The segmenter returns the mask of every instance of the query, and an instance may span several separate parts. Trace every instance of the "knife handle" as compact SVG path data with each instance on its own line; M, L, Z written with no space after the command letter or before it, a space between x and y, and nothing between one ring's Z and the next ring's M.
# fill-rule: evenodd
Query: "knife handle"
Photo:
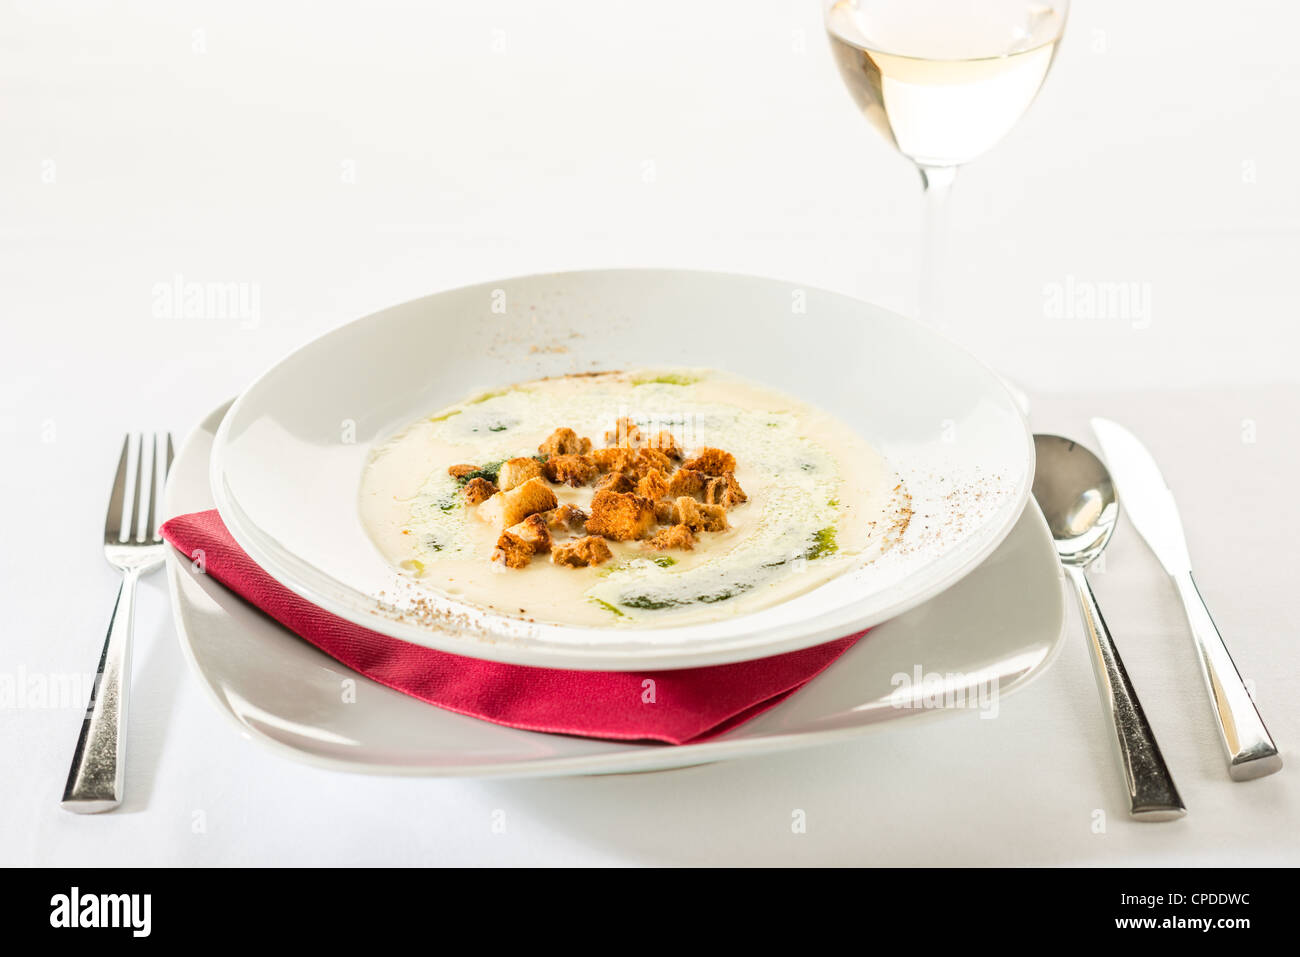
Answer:
M1264 776L1278 771L1282 765L1281 757L1244 683L1197 587L1192 575L1190 571L1174 576L1189 621L1204 679L1210 695L1221 737L1228 759L1229 775L1233 780L1242 781Z
M1079 599L1090 646L1098 689L1108 709L1128 789L1131 817L1141 821L1163 821L1181 818L1186 812L1183 803L1113 641L1082 567L1066 564L1066 570Z

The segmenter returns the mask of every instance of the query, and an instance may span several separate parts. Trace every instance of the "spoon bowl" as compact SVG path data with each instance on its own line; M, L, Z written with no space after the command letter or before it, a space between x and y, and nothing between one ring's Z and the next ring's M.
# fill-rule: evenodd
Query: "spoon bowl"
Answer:
M1047 520L1062 564L1084 567L1091 563L1107 545L1118 521L1119 505L1113 482L1103 462L1088 449L1070 439L1058 435L1036 434L1034 438L1037 465L1032 493Z

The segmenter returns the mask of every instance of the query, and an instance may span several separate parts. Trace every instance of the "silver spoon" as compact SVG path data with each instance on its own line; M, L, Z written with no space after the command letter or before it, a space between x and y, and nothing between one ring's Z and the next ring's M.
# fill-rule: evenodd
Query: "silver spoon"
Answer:
M1111 537L1119 516L1119 505L1111 477L1100 459L1081 445L1061 436L1038 434L1034 436L1037 463L1033 494L1049 525L1060 560L1077 593L1091 646L1094 671L1103 702L1108 706L1129 793L1131 816L1140 821L1165 821L1181 817L1187 813L1086 578L1085 568L1101 554Z

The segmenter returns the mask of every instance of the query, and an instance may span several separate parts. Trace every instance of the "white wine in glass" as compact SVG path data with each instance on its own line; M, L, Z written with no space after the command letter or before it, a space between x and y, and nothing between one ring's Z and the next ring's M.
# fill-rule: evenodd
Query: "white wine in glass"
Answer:
M851 95L868 120L920 169L927 200L918 312L932 323L940 320L937 279L941 272L938 261L946 197L958 166L986 152L1009 132L1033 101L1050 68L1065 25L1069 0L825 0L825 22L835 61Z

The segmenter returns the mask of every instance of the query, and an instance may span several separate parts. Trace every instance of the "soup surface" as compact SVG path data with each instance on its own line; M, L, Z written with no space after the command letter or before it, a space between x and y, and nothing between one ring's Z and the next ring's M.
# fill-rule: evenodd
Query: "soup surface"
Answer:
M600 627L659 627L731 617L785 601L879 555L893 543L905 491L881 455L843 423L806 403L731 375L708 369L654 369L572 376L533 381L471 397L412 424L373 451L361 481L360 508L364 525L384 557L422 587L497 613L552 623ZM618 420L633 421L644 436L669 432L687 461L702 448L720 449L735 455L734 478L746 500L725 507L726 530L697 532L691 547L653 548L649 531L632 540L604 540L612 556L591 567L566 567L542 552L518 568L501 562L502 522L491 501L472 505L465 482L447 471L458 464L476 465L490 479L501 461L539 456L539 446L558 429L567 427L599 449L619 442ZM547 482L558 502L591 511L594 486ZM580 529L556 532L556 546L587 534Z

